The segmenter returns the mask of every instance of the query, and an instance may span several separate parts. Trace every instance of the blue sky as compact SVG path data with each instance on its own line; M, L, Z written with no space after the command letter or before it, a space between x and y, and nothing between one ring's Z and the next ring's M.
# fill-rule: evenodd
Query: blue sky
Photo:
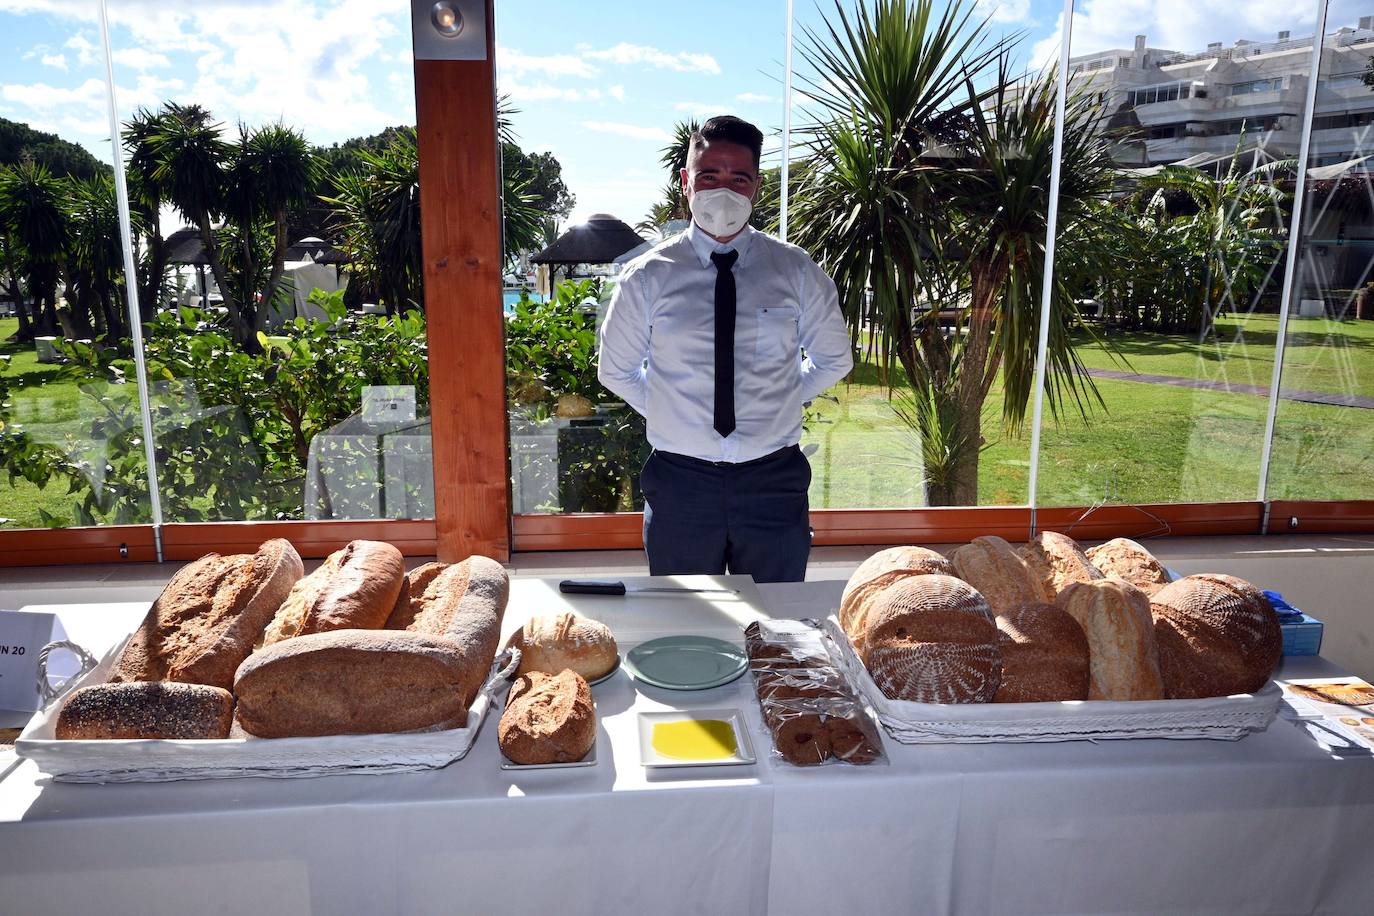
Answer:
M578 202L573 218L607 211L633 224L643 218L666 178L658 164L659 152L676 121L728 111L753 120L767 133L782 127L785 0L696 0L690 4L645 0L496 0L499 82L520 112L513 121L524 148L553 151ZM414 120L408 0L109 0L120 118L166 99L203 103L227 124L283 121L304 131L313 143L333 142ZM0 0L0 115L60 134L109 161L102 61L94 0ZM1077 0L1073 54L1131 45L1133 34L1146 32L1151 46L1198 51L1210 41L1269 40L1280 29L1311 34L1316 4L1275 0ZM1047 60L1057 47L1062 4L1043 0L979 3L998 31L1022 31L1024 60ZM1374 0L1365 8L1353 0L1333 0L1329 26L1353 25L1360 14L1374 14ZM799 28L819 24L834 1L795 0Z

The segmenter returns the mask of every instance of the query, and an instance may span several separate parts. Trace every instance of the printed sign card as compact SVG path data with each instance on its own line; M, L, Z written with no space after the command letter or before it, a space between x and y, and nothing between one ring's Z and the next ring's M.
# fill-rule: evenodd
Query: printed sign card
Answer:
M65 638L66 634L55 614L47 612L19 611L0 611L0 724L16 718L20 726L42 705L36 683L38 659L41 649L50 642ZM50 681L74 674L79 670L79 663L66 652L52 658L50 666Z
M362 418L367 423L389 423L410 422L416 420L416 391L414 386L363 386L362 391Z

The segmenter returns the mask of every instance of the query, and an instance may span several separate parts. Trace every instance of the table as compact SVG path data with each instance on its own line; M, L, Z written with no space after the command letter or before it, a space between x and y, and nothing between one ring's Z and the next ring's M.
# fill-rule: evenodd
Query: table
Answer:
M356 414L315 435L309 445L303 500L306 519L333 519L429 518L433 516L433 476L431 431L428 417L410 421L373 423Z
M25 762L0 783L0 909L10 912L173 913L211 905L222 912L827 914L898 913L1369 913L1363 854L1374 834L1374 757L1332 758L1285 720L1238 742L1161 740L1033 745L904 746L887 739L888 766L791 769L765 758L752 767L648 772L638 765L635 712L673 706L744 708L758 751L769 747L748 679L696 695L637 687L623 671L595 690L600 720L597 767L515 773L499 770L494 723L489 720L468 757L443 770L416 774L103 786L48 784ZM671 629L727 635L752 615L756 599L771 616L816 616L837 606L841 582L762 586L734 608L698 596L648 599L563 598L549 581L515 578L506 629L514 629L526 608L550 610L565 601L611 625L624 648ZM1320 659L1293 659L1286 675L1315 676L1337 673Z

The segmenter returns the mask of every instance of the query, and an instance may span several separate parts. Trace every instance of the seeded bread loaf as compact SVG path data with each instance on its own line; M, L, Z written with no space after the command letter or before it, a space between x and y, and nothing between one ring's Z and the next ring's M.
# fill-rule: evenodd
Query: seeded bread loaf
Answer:
M576 615L569 611L556 614L533 616L511 636L509 644L521 650L521 660L518 675L536 671L552 674L569 668L590 681L604 676L619 664L617 644L608 627L598 621Z
M399 550L389 544L377 541L355 540L329 556L320 567L294 585L263 634L260 645L267 646L293 637L342 629L370 629L382 627L395 607L405 578L404 560Z
M1018 551L1033 573L1039 577L1046 590L1049 600L1053 601L1070 583L1095 581L1104 578L1103 574L1093 566L1082 549L1072 538L1057 532L1046 531L1039 533Z
M1134 586L1119 579L1102 579L1088 582L1069 582L1055 603L1069 613L1081 626L1087 638L1090 658L1089 700L1151 700L1165 698L1148 596Z
M431 563L420 566L406 577L408 598L396 607L387 622L387 628L426 634L448 640L463 657L465 673L462 680L462 694L467 705L472 703L486 678L499 645L501 622L509 596L509 581L503 566L484 556L473 556L455 564Z
M62 740L121 739L222 739L228 737L233 716L234 700L229 691L209 685L160 681L112 683L85 686L77 689L64 702L55 725L55 737Z
M1042 702L1088 699L1090 661L1088 641L1080 624L1061 608L1048 604L1027 604L1013 608L996 618L1002 667L1001 680L993 702Z
M1000 680L1001 666L996 625L986 600L962 579L939 574L910 577L880 592L867 618L868 628L861 657L880 690L889 698L928 703L975 703L992 701Z
M239 723L248 734L266 738L404 732L462 727L466 723L468 703L463 696L471 661L450 640L419 633L385 630L342 629L289 638L257 651L239 667L234 685Z
M994 614L1000 614L1022 605L1037 605L1053 600L1053 596L1012 545L1000 537L984 535L953 551L950 558L957 575L976 589L988 602Z
M1125 538L1116 538L1086 551L1086 555L1093 566L1107 576L1114 576L1129 582L1150 595L1169 583L1170 575L1164 566L1147 550L1135 541Z
M877 552L861 563L848 581L842 594L839 616L841 625L857 649L861 647L867 628L865 620L876 596L889 586L911 576L934 574L955 575L955 569L947 558L933 550L914 546L898 546Z
M1180 699L1252 693L1263 687L1282 657L1282 636L1276 613L1262 592L1249 583L1235 577L1214 574L1189 576L1163 587L1150 599L1166 696Z
M131 637L112 668L111 683L161 681L165 680L230 688L236 667L246 658L287 595L303 573L302 559L288 541L274 538L262 544L257 553L225 556L213 552L185 566L173 577Z
M570 763L582 760L595 743L596 721L590 687L582 676L566 668L555 675L535 671L517 678L510 690L506 707L498 726L498 743L506 757L518 764Z

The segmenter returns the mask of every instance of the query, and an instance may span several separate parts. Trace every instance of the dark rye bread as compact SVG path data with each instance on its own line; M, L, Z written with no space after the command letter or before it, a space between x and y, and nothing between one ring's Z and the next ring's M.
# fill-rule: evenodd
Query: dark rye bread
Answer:
M403 631L343 629L291 638L257 651L240 666L234 684L238 721L246 732L264 738L402 732L461 727L466 723L468 704L463 695L472 663L456 645L441 637Z
M330 555L320 567L294 585L263 634L259 646L266 646L292 637L341 629L364 629L381 628L395 608L405 580L404 560L398 548L384 542L356 540Z
M555 674L533 671L516 679L508 695L507 705L498 725L498 742L504 755L517 764L571 763L582 760L595 742L596 720L590 687L583 677L569 668Z
M1151 598L1151 609L1166 697L1180 699L1252 693L1263 687L1282 657L1282 634L1275 611L1259 589L1243 580L1223 574L1187 576L1160 589Z
M300 556L288 541L274 538L262 544L257 553L225 556L211 553L183 567L168 584L129 640L113 667L109 681L118 683L168 680L209 685L226 689L232 686L235 670L248 654L304 569Z
M1020 605L996 617L1002 666L1002 678L992 702L1006 703L1087 700L1090 668L1089 644L1083 629L1071 615L1059 607L1044 603Z
M466 704L471 705L485 680L499 645L501 624L509 593L509 579L503 567L494 560L481 556L473 556L454 564L427 563L412 571L406 578L406 599L398 603L386 623L387 629L404 630L443 638L451 642L464 661L462 692Z
M160 681L98 684L79 688L66 699L59 713L55 728L55 738L63 740L154 739L222 739L228 737L233 716L234 700L228 690L205 685Z

